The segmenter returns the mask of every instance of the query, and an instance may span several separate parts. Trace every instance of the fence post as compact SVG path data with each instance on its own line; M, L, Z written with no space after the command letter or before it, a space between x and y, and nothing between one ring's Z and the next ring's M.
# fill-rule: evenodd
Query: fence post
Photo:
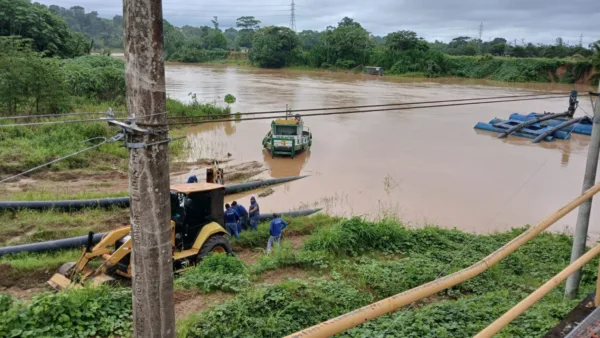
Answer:
M589 145L587 161L584 177L582 190L585 191L595 184L600 148L600 101L597 96L594 112L592 132ZM576 226L570 262L572 263L582 256L585 250L592 204L592 197L579 206ZM571 300L577 297L579 287L581 279L581 269L579 269L568 278L566 283L565 296ZM600 93L600 82L598 89Z

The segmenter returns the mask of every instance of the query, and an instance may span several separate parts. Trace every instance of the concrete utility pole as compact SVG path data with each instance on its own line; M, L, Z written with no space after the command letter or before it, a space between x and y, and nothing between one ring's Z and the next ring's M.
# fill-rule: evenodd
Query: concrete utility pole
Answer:
M172 248L170 238L170 211L168 149L168 133L165 127L153 127L148 125L166 123L166 106L165 75L163 53L163 20L161 0L123 0L125 57L127 89L127 108L130 116L141 128L150 128L154 133L148 134L132 131L126 141L130 149L129 162L129 178L131 222L133 246L133 275L132 284L134 337L175 337Z
M600 151L600 99L596 96L592 131L583 183L582 191L585 191L592 187L595 183L599 157ZM592 198L591 198L579 206L573 245L570 262L572 263L584 254L587 237L592 204ZM574 299L577 295L581 279L581 269L570 276L567 280L565 292L565 296L570 299ZM600 83L597 91L600 91Z

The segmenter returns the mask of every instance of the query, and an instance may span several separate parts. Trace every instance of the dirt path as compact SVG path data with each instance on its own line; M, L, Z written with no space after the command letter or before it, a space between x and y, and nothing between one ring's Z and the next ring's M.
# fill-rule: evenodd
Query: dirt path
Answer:
M205 294L193 291L176 291L174 295L175 301L175 313L176 319L179 319L193 313L200 312L211 306L221 303L233 298L233 294L218 292L214 292L209 294Z

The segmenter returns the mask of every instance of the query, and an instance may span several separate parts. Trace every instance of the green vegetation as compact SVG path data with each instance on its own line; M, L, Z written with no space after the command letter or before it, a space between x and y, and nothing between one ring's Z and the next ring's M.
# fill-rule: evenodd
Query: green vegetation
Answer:
M131 336L131 296L129 290L121 289L97 288L85 288L66 292L41 294L25 304L5 296L0 297L0 337L100 337Z
M45 211L22 210L17 212L4 212L0 213L0 246L37 242L58 239L69 237L85 235L90 231L99 232L105 232L118 226L127 225L129 221L129 211L122 209L99 209L95 208L72 212L67 212L51 210ZM60 195L54 198L63 198ZM125 195L121 192L121 196Z
M201 263L195 268L182 274L176 281L176 285L188 289L197 289L204 292L218 291L231 292L237 292L249 286L248 273L246 268L240 260L224 254L213 254L203 259Z
M16 36L31 41L35 51L43 53L47 56L68 57L73 57L88 54L90 49L90 43L82 34L71 31L63 19L53 14L46 6L36 3L32 3L27 0L0 0L0 7L2 10L0 13L0 36ZM0 51L6 51L3 47Z
M97 11L86 13L84 8L80 6L73 6L68 9L54 5L49 6L50 11L63 19L72 31L83 34L87 39L92 41L93 49L97 50L108 49L123 49L123 17L120 15L116 15L111 19L100 18Z
M253 40L253 47L249 55L250 61L256 64L260 67L267 68L280 68L292 64L296 57L298 44L298 39L295 33L289 28L270 26L258 30L254 35Z
M47 269L60 266L66 262L70 262L77 261L81 255L82 250L78 249L68 250L55 252L35 254L37 253L23 253L0 257L0 264L7 264L17 270L30 271L34 270Z
M523 232L525 228L489 235L468 234L457 230L429 227L412 229L392 220L369 222L356 218L342 220L322 215L289 220L291 224L285 232L286 238L308 236L299 250L285 242L269 255L262 256L257 262L246 266L235 258L222 255L209 256L197 267L181 275L175 282L179 287L204 292L223 291L237 293L234 298L180 320L178 326L178 337L203 337L210 336L249 337L282 336L461 269L480 259ZM422 301L411 307L366 323L343 334L350 337L390 336L415 337L471 337L566 266L570 257L571 238L562 234L544 233L478 277ZM562 285L500 332L499 337L539 337L564 317L577 302L564 299ZM266 272L276 270L270 275L285 274L288 268L300 269L320 278L282 279L275 283L251 283ZM597 259L584 267L582 292L591 292L595 285ZM124 291L118 289L110 293L119 294L121 308L114 310L113 315L130 321L130 297L123 295ZM267 238L255 239L246 231L237 243L247 248L263 248ZM0 301L0 308L13 310L15 306L4 296ZM66 299L81 297L74 290L58 294ZM27 266L27 258L16 256L11 264ZM0 332L13 330L15 323L4 324L0 319ZM41 328L46 321L30 323L29 330ZM105 295L98 302L112 303L114 299ZM55 295L46 294L37 297L54 301ZM70 311L81 311L88 308L81 306L71 306ZM73 301L60 300L58 308ZM265 223L256 234L264 235Z

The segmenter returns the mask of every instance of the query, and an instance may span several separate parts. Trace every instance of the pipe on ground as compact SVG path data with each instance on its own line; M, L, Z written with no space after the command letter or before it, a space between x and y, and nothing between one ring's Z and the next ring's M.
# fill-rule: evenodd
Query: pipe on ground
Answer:
M505 258L546 229L600 191L600 182L595 185L557 211L489 255L471 266L449 275L379 301L287 336L286 338L329 337L359 325L365 322L396 310L400 308L461 283L482 273Z
M82 236L49 241L4 247L0 247L0 256L11 254L15 254L23 252L36 253L69 249L86 246L88 239L88 235ZM307 216L322 210L320 209L310 209L305 210L277 213L282 216L293 217ZM273 213L260 214L260 220L263 221L269 220L273 218ZM98 243L106 233L98 233L93 236L93 244Z
M116 198L90 199L86 200L67 200L45 201L0 201L0 211L7 210L47 210L51 209L60 210L68 210L73 211L88 208L108 208L110 207L125 208L129 207L129 197L118 197ZM256 181L232 185L225 186L225 195L233 194L256 189L272 185L285 183L307 177L308 176L294 176L274 179L270 179L262 181Z

